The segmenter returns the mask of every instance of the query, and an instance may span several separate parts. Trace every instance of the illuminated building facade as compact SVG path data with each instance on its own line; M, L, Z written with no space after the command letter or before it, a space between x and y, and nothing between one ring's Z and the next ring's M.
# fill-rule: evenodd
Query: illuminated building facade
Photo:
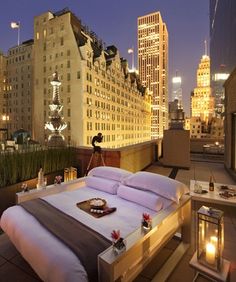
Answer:
M6 139L7 127L6 129L7 123L6 125L7 118L6 111L5 113L6 107L5 108L6 102L6 58L3 53L2 54L0 50L0 140L2 140Z
M33 40L29 40L24 42L18 46L13 47L8 50L6 65L6 82L5 103L3 109L4 113L7 118L7 124L9 138L12 133L22 128L23 129L31 133L32 131L32 108L33 86Z
M0 50L0 112L1 118L5 113L5 105L6 81L6 57Z
M141 82L144 85L148 88L152 96L152 112L151 133L152 139L163 137L163 131L168 128L168 33L166 25L163 21L160 12L155 12L138 18L138 66Z
M101 131L103 135L102 147L113 148L139 143L150 140L151 114L151 97L141 84L137 73L129 73L127 61L120 57L119 52L115 46L104 48L103 43L95 34L82 25L80 20L67 10L55 13L48 12L36 17L34 21L34 38L35 42L34 79L33 124L33 138L43 143L48 139L48 133L44 128L44 124L48 119L52 88L50 84L52 73L57 72L61 82L60 93L64 119L67 124L67 128L63 132L67 144L83 146L91 146L91 139Z
M200 62L197 72L197 86L194 90L191 95L191 109L190 130L190 134L191 138L217 138L215 139L223 138L224 135L223 120L215 115L214 104L214 98L212 95L210 84L210 59L208 55L203 55Z
M202 130L202 125L206 125L201 121L200 117L191 117L190 120L190 137L193 138L206 138L206 130Z
M210 125L214 112L214 99L211 94L210 79L210 60L209 56L203 55L199 64L197 71L197 86L194 90L191 95L191 109L190 130L190 134L191 138L202 138L207 137L207 134L210 134Z
M197 86L194 90L193 94L191 97L191 111L192 117L200 117L202 121L206 122L207 123L210 121L213 116L214 112L214 98L211 94L210 79L210 60L209 56L205 55L203 55L200 62L197 72Z

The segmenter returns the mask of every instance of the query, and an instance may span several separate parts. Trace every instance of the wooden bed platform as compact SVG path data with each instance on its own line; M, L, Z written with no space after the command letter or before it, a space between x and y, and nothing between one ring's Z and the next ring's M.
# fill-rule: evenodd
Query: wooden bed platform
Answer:
M185 253L190 245L191 231L191 197L185 194L181 199L179 204L173 204L166 209L158 213L158 215L152 219L152 228L148 233L144 233L141 227L141 223L139 228L125 238L126 249L127 250L117 256L114 252L112 246L107 249L98 256L98 261L99 281L109 282L118 281L133 281L135 278L170 240L176 233L180 234L181 243L179 245L155 277L154 280L160 282L165 281L174 269L181 258ZM74 190L84 186L84 177L76 180L55 186L55 185L48 186L47 189L32 190L25 193L16 193L16 200L17 203L61 192Z
M117 256L114 253L112 246L99 255L98 261L99 277L100 281L133 281L134 279L147 265L177 232L181 234L181 242L180 244L158 273L155 278L156 281L161 282L166 280L173 270L190 245L191 231L191 200L189 196L183 196L179 205L175 204L164 210L155 217L152 221L152 225L153 227L151 231L145 234L143 232L141 227L131 234L125 239L126 247L126 251Z

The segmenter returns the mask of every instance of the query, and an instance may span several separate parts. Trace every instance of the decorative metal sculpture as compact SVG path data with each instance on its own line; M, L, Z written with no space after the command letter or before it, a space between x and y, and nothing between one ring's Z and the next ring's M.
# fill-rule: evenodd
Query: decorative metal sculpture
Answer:
M52 102L49 106L51 112L49 116L50 121L45 124L45 129L49 129L52 133L49 135L48 140L48 146L53 147L60 147L65 146L64 136L61 133L67 126L66 122L63 121L64 117L61 114L63 107L60 101L59 90L61 83L59 80L57 71L53 75L53 80L50 82L53 88L53 95Z

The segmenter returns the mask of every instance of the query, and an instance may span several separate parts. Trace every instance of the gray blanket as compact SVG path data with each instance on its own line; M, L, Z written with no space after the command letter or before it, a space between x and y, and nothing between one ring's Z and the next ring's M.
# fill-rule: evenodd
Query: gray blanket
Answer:
M36 200L27 201L20 204L24 209L35 217L40 223L42 225L59 239L72 250L79 259L87 272L89 281L93 282L98 280L97 260L97 256L111 245L111 242L100 234L68 215L59 210L51 205L47 202L42 199L34 199Z

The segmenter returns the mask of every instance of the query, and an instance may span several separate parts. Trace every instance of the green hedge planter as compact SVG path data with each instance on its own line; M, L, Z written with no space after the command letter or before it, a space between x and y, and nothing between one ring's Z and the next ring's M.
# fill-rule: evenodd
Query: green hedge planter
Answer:
M34 178L36 178L40 167L44 168L43 169L45 174L49 174L53 172L59 171L64 169L65 167L76 166L75 159L75 150L72 146L67 148L39 150L20 152L17 151L13 152L9 152L0 154L0 188L14 184Z

